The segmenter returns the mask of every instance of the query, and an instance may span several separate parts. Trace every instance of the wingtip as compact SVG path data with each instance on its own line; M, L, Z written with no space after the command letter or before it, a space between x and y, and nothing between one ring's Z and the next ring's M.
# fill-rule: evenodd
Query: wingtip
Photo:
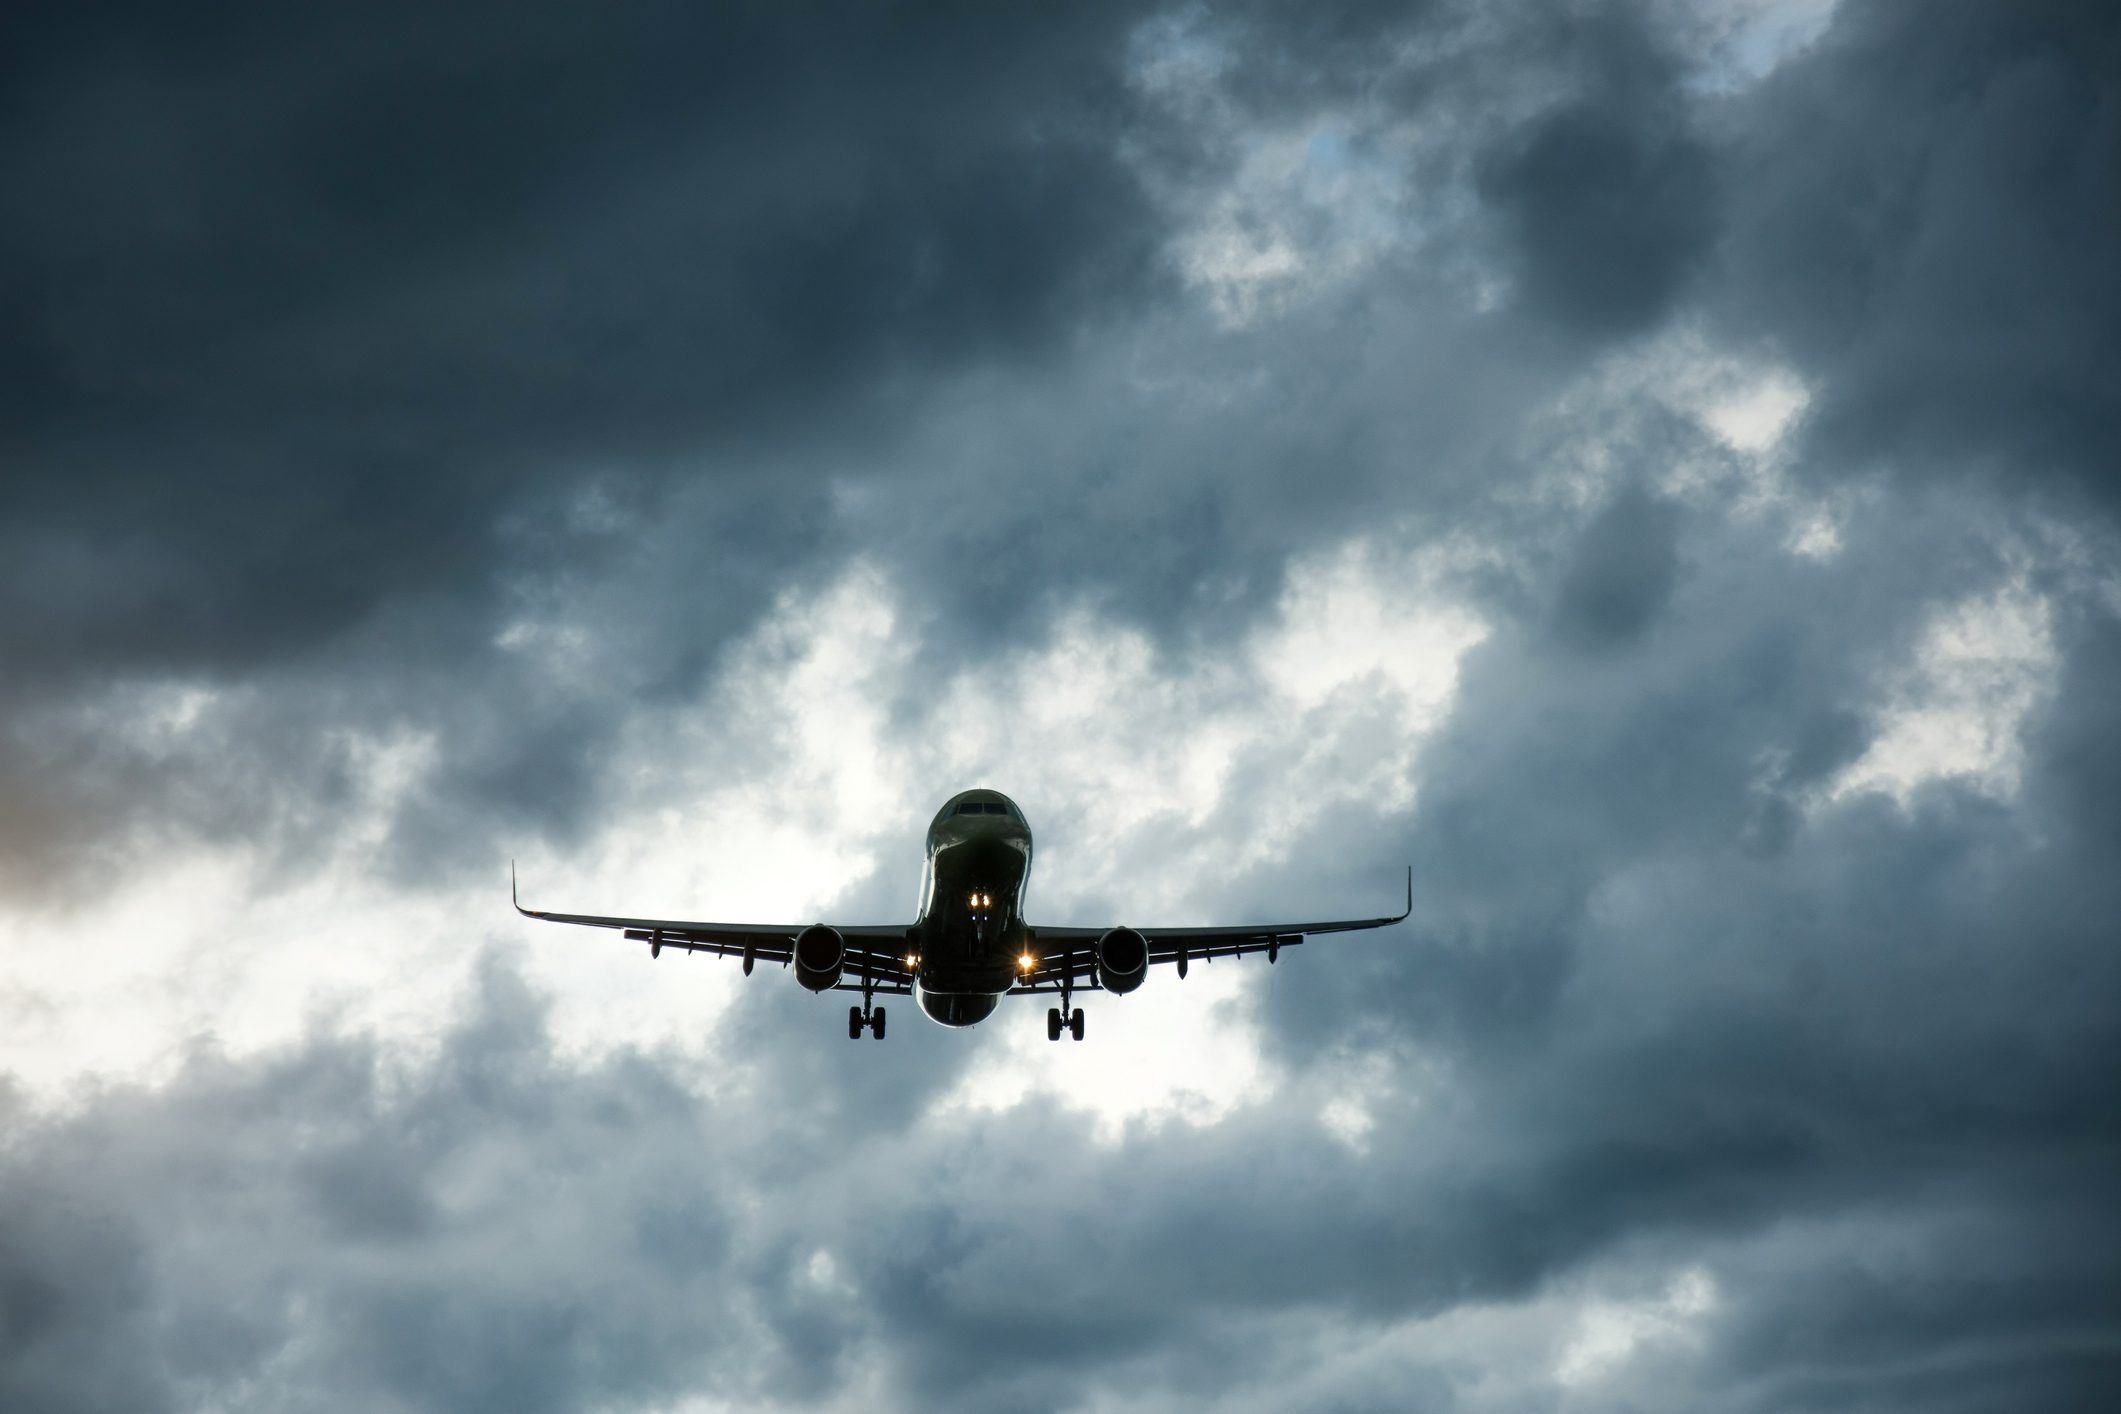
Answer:
M1413 868L1410 863L1406 870L1406 892L1405 907L1401 916L1402 920L1411 914L1413 898L1412 881Z

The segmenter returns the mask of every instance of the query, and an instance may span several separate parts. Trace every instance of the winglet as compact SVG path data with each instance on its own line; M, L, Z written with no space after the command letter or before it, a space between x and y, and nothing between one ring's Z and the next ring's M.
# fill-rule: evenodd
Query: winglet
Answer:
M511 880L511 902L517 912L525 916L534 916L532 911L524 909L520 904L517 884L515 864L512 858L510 862Z
M1406 875L1406 901L1405 908L1399 919L1403 920L1411 914L1413 899L1412 880L1413 868L1409 864Z

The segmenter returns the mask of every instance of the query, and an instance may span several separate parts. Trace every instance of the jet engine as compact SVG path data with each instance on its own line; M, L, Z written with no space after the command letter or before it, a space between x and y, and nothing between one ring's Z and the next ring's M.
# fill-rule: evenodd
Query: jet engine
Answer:
M846 949L842 935L833 928L820 924L804 929L796 938L793 951L793 963L797 980L805 988L814 992L822 992L832 989L840 982L844 966Z
M1145 978L1149 957L1147 941L1141 933L1126 927L1116 927L1102 935L1096 945L1097 976L1103 989L1112 994L1124 994L1137 988Z

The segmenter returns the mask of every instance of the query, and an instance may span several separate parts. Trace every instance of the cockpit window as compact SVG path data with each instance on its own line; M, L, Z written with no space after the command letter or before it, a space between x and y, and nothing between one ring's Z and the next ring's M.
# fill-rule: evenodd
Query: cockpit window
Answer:
M990 802L985 805L985 813L992 814L1006 815L1010 813L1007 806L1000 803Z
M954 813L961 815L970 815L983 813L984 806L979 802L971 802L967 801L960 804Z

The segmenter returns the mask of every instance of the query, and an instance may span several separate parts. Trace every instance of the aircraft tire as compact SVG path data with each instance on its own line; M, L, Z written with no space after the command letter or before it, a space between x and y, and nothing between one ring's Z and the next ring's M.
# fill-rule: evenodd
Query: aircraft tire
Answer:
M873 1038L880 1040L886 1035L885 1008L880 1006L873 1009L871 1024L871 1031Z
M1063 1025L1059 1008L1049 1008L1047 1024L1048 1041L1058 1041Z
M1068 1028L1073 1039L1079 1042L1084 1038L1084 1014L1081 1008L1076 1008L1073 1012L1068 1024Z
M848 1032L850 1039L859 1039L864 1029L864 1020L861 1009L858 1005L849 1007Z

